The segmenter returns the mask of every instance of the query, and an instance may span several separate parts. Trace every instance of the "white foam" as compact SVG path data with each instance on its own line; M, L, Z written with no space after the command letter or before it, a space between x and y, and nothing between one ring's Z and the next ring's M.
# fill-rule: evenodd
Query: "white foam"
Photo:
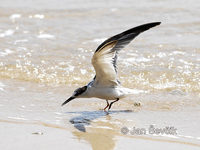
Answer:
M87 71L84 69L79 70L82 72L80 73L84 75Z
M65 69L68 70L72 72L72 70L73 72L75 67L70 65L68 65L70 66Z
M17 47L17 51L27 51L27 48L25 47Z
M44 19L46 17L42 14L36 14L34 15L29 15L29 16L30 19L34 18L39 19Z
M185 53L186 52L179 51L176 51L172 52L172 54L179 55L184 55Z
M156 55L160 58L162 58L166 56L166 54L162 52L160 52Z
M4 37L13 35L15 31L11 29L6 30L4 33L0 33L0 37Z
M148 59L144 57L140 57L138 58L127 58L126 61L131 62L148 62L152 60L150 59Z
M43 19L45 16L42 14L36 14L35 13L34 18Z
M54 35L48 34L41 34L37 36L38 38L43 39L54 39L56 37Z
M4 51L0 52L0 56L6 56L12 53L13 53L13 51L9 49L5 49Z
M21 14L12 14L9 18L12 20L14 20L18 18L21 18Z
M193 63L190 63L182 59L179 59L179 62L184 63L186 65L193 65Z
M1 82L0 83L0 91L5 91L4 88L5 86L6 85Z
M13 43L16 45L18 43L28 42L28 39L20 39L22 40L17 40Z
M118 8L112 8L110 9L112 13L113 12L114 12L118 10Z
M107 129L113 130L113 128L106 126L99 126L96 128Z
M95 39L91 42L99 43L102 43L103 42L107 39L105 38L98 38L100 39Z
M20 120L29 120L24 118L19 117L8 117L9 119Z
M163 83L157 84L150 85L154 88L157 89L163 89L170 88L178 86L176 83L172 82L168 82L166 83L165 83L161 84Z
M141 90L135 89L131 89L132 93L135 94L148 93L150 92L148 91Z

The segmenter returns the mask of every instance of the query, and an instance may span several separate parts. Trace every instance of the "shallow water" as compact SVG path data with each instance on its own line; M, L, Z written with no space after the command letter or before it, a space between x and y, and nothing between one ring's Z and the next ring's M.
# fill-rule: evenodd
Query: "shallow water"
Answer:
M198 148L200 144L199 120L200 102L200 44L199 39L200 29L199 12L200 4L197 0L185 1L168 1L155 0L138 2L134 1L83 1L76 0L76 2L68 0L58 2L54 0L48 1L26 1L20 0L16 1L9 0L0 2L0 95L1 99L0 104L1 113L0 118L1 122L33 124L68 130L76 140L82 139L94 149L102 148L101 142L110 141L105 145L105 149L120 149L123 141L127 140L127 147L132 145L129 140L139 140L137 146L141 147L141 143L146 142L150 145L156 142L161 148L163 143L173 143ZM91 58L97 46L107 38L135 26L154 21L162 21L161 25L141 34L119 54L119 78L123 86L143 92L119 102L113 105L113 110L108 114L99 110L104 107L106 101L95 99L78 99L61 109L60 104L78 87L88 83L94 76L94 70L91 64ZM141 136L124 135L119 131L123 126L147 128L153 123L159 127L172 126L178 128L178 134L174 137L161 136L157 137L151 135ZM134 102L141 102L141 107L134 106Z

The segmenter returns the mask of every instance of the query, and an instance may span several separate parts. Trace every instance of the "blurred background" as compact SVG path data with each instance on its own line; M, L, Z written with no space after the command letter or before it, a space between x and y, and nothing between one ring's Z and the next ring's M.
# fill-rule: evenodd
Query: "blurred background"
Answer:
M108 133L113 135L111 144L108 149L120 149L121 144L117 144L124 140L114 140L117 134L120 130L122 124L126 124L129 119L129 126L137 125L143 127L153 123L163 125L171 124L179 128L180 135L175 138L180 138L180 141L188 141L198 144L194 146L199 147L199 128L200 94L200 6L199 0L144 0L140 1L132 0L47 0L8 0L0 2L0 112L1 128L6 129L8 125L6 122L11 121L15 128L19 130L16 123L43 124L53 124L63 128L69 128L69 134L73 131L77 131L69 121L72 117L72 113L66 113L66 111L79 111L83 110L81 120L83 121L85 116L94 116L89 121L103 119L107 122L113 121L110 128L117 132ZM75 88L85 85L94 77L95 73L91 63L92 54L101 42L110 37L123 31L136 26L155 21L161 21L161 25L141 34L131 43L126 48L120 52L118 64L119 72L119 79L123 86L134 89L139 91L137 95L115 105L113 109L129 109L134 110L139 108L133 107L133 101L139 102L143 105L138 111L138 118L130 113L125 115L129 118L123 119L124 114L118 113L111 114L109 119L106 115L92 112L104 107L105 102L95 99L81 100L78 99L61 110L60 104L72 93ZM84 139L92 145L91 138L86 138L84 134L78 132L69 138ZM88 134L93 135L97 128L103 124L96 124ZM154 114L147 119L144 115L150 112ZM84 110L91 110L91 113L85 115ZM9 140L1 144L6 147ZM7 130L5 130L2 135L7 135ZM103 131L98 129L97 135ZM35 132L34 126L30 132ZM107 136L107 130L103 130ZM155 119L156 115L160 120ZM76 144L76 140L71 142ZM93 145L93 149L98 148ZM103 125L107 128L108 124ZM24 131L24 127L20 128Z

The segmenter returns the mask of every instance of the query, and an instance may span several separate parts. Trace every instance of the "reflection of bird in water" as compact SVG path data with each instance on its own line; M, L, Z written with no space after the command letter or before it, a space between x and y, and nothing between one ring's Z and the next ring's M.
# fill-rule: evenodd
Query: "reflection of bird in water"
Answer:
M119 133L120 127L117 125L121 124L118 119L114 118L113 118L109 115L114 115L114 114L118 115L123 114L127 115L127 113L132 113L132 111L128 110L117 110L115 111L108 112L98 111L83 111L67 112L65 113L74 114L79 114L77 115L76 115L70 119L70 123L73 124L76 129L79 129L72 132L78 139L82 139L86 141L91 144L93 150L110 150L114 149L116 141L115 137L117 136L121 136L121 133ZM86 131L86 127L89 126L87 130L87 133Z
M109 115L105 115L103 120L95 120L97 121L93 122L93 125L88 128L87 132L80 132L76 130L72 132L78 139L87 141L91 146L92 148L92 150L112 150L115 148L116 144L116 136L120 136L119 130L120 130L115 123L114 123ZM101 111L101 112L99 111L99 113L105 113Z
M107 105L104 109L108 108L108 111L111 108L112 104L116 102L120 99L125 97L131 94L134 94L134 90L129 89L121 86L119 81L117 78L117 56L118 52L133 40L136 36L145 31L155 26L160 25L160 22L154 22L152 23L144 24L128 30L114 36L104 41L96 50L92 58L92 64L95 70L96 74L93 80L87 85L83 87L76 89L71 97L65 101L62 105L62 106L69 102L70 101L76 98L87 98L96 97L101 99L105 99L107 103ZM108 100L115 100L110 103L109 104Z

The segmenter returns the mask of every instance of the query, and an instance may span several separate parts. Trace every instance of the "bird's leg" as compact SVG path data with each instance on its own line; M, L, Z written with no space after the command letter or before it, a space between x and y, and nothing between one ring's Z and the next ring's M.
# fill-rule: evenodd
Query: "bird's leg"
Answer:
M109 105L108 100L106 100L107 104L107 106L103 109L105 112L106 109Z
M120 98L116 98L118 99L110 103L108 110L110 110L111 107L113 103L117 102L119 99Z

